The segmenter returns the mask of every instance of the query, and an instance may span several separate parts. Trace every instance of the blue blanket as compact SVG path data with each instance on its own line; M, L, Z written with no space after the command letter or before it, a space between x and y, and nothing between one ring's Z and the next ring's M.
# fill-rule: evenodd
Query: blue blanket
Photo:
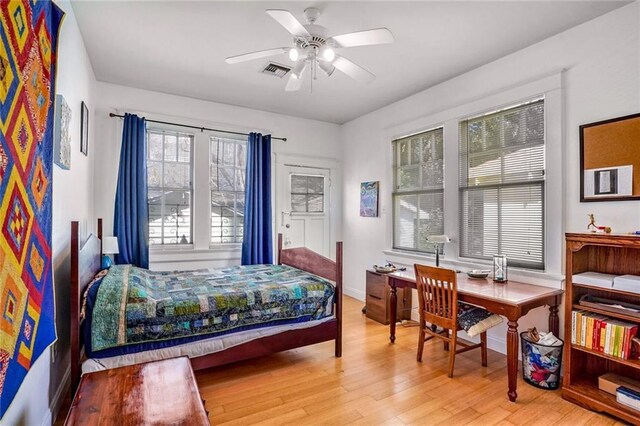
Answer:
M241 330L320 319L333 315L334 288L331 283L319 277L288 266L278 265L257 265L232 267L223 269L180 272L154 272L128 265L112 266L105 278L88 291L85 344L88 356L94 358L112 356L175 345Z

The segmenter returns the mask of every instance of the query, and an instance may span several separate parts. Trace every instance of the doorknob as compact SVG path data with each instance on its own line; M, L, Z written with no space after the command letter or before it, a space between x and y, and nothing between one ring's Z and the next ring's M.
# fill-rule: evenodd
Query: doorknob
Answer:
M285 227L285 228L289 229L290 228L290 224L286 224Z
M281 211L281 223L284 223L285 219L285 215L289 215L290 217L291 213L290 211Z

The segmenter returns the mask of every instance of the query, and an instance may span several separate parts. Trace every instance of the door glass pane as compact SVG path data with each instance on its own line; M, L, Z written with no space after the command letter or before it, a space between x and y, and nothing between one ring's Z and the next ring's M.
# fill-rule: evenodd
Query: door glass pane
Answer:
M322 213L324 211L323 206L324 196L322 195L309 195L308 198L308 212L318 213Z
M308 179L308 193L323 194L324 192L324 177L313 176L309 176Z
M291 175L291 193L296 194L305 194L307 191L307 176Z
M307 195L300 195L292 194L291 197L291 210L294 212L307 212L307 208L306 203L307 199Z
M324 210L324 190L325 176L293 174L290 176L291 182L291 209L293 212L316 213L322 213Z

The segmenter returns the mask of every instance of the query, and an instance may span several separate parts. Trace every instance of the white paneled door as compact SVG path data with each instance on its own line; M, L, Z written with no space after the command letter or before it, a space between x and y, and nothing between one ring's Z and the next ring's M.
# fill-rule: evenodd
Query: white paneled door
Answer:
M329 195L331 182L329 169L286 165L279 167L277 180L278 184L276 209L278 225L278 232L283 234L283 248L306 247L327 257L330 257L330 199Z

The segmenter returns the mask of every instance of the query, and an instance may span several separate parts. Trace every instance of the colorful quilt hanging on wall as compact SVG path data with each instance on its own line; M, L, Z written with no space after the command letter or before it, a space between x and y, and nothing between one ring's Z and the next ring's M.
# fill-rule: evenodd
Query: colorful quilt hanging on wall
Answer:
M58 32L64 13L50 1L20 0L0 0L0 261L0 419L4 415L33 363L56 340L51 248L52 216L53 118L54 114L56 53Z

